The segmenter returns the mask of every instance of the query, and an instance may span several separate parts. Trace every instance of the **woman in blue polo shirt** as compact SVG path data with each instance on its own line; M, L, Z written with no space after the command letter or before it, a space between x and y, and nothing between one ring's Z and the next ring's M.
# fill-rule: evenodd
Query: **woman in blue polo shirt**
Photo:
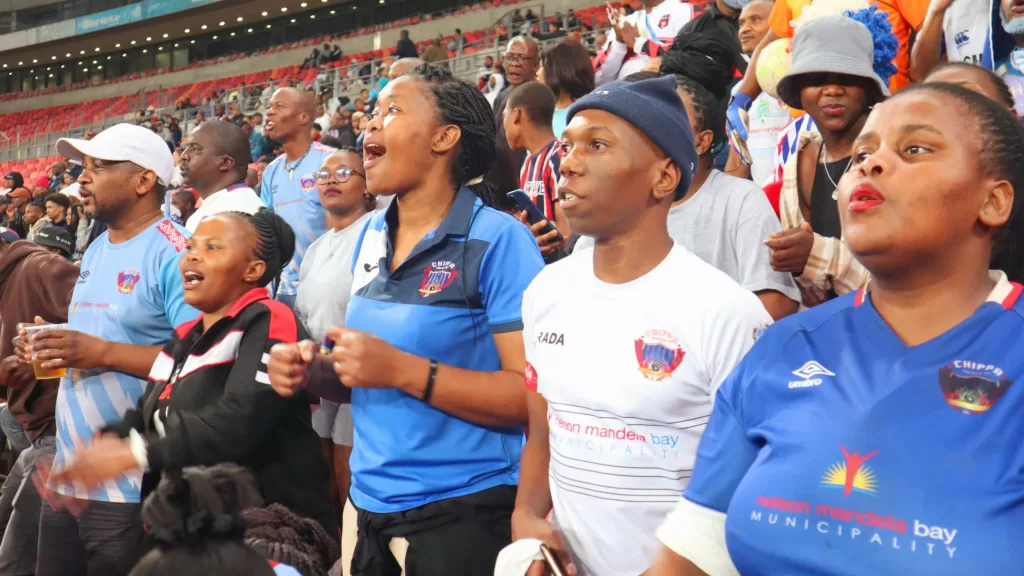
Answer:
M330 330L334 356L304 367L300 356L312 363L311 344L279 347L271 356L271 381L279 392L290 395L301 384L326 399L351 403L355 432L351 461L352 483L344 526L342 563L353 575L398 576L400 568L387 547L398 536L409 542L404 568L419 575L456 576L492 573L497 553L510 542L510 516L514 504L526 416L521 310L522 293L544 265L530 231L511 216L489 206L499 197L491 187L479 185L480 197L466 185L482 177L495 162L495 122L485 98L473 86L453 78L447 69L426 65L389 83L380 94L363 144L367 190L376 195L394 195L396 201L369 221L355 250L352 294L346 314L346 328Z
M938 83L907 89L874 109L853 146L853 165L838 186L845 243L871 274L871 284L857 292L781 321L767 331L720 389L685 496L658 531L664 547L649 575L740 574L833 575L890 574L911 575L1022 574L1018 549L1024 522L1024 418L1024 359L1019 345L1024 326L1024 300L1018 279L1021 265L1024 137L1019 121L1002 105L959 86Z

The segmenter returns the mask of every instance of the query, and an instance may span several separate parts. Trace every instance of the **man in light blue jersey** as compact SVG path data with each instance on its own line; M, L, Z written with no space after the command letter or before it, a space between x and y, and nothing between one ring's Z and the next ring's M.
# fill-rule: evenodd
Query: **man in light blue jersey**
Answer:
M326 231L326 214L319 201L314 174L318 171L323 161L334 149L312 141L311 128L314 120L316 103L313 94L292 88L283 88L276 91L270 100L266 114L265 133L267 137L282 143L285 153L267 166L261 184L260 197L268 208L282 216L295 231L296 247L292 260L282 273L275 298L294 307L300 267L307 248Z
M57 451L53 471L61 470L107 424L120 421L144 391L145 379L162 345L171 338L173 327L195 318L199 313L184 303L179 261L187 246L187 231L165 218L161 208L174 165L164 140L147 129L123 123L102 132L90 141L61 138L56 149L62 155L82 163L85 169L78 179L86 213L109 226L86 250L68 311L68 329L42 332L31 343L45 369L69 369L61 381L56 405ZM37 576L126 575L143 550L143 530L139 516L141 473L122 476L88 492L76 485L50 484L50 503L59 502L67 506L42 505ZM90 464L102 466L102 459Z

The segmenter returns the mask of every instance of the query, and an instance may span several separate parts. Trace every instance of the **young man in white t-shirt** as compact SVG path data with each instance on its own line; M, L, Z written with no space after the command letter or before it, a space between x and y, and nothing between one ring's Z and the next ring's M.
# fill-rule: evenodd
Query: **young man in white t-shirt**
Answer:
M542 271L524 294L523 315L530 425L527 443L522 455L519 492L512 523L513 539L535 538L544 542L569 566L569 572L584 575L635 575L645 571L658 547L654 531L686 485L701 432L711 412L715 390L772 320L755 296L718 270L673 242L667 230L667 211L689 188L697 158L692 133L672 77L629 83L611 83L580 99L570 108L559 190L562 207L574 230L596 239L595 248L580 251ZM531 574L540 574L540 563L534 563ZM553 508L553 520L544 520Z
M240 127L230 122L215 120L204 123L195 133L182 151L180 168L185 185L194 188L202 202L184 224L191 233L197 228L202 219L221 212L236 211L253 214L265 206L257 193L245 183L250 155L249 141Z

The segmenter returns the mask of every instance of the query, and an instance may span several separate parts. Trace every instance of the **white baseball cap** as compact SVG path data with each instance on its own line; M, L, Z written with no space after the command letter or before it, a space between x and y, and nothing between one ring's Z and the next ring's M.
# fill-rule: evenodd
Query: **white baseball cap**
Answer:
M61 138L56 143L57 153L75 162L81 163L85 156L107 161L129 161L143 168L154 171L161 185L167 186L171 179L174 168L173 158L167 143L151 130L128 123L121 123L102 131L90 140Z

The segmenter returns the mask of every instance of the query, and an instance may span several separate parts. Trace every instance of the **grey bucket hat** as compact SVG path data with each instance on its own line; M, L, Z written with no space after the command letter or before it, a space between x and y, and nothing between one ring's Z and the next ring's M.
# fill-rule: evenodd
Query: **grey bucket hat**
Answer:
M888 87L873 70L874 52L873 40L870 32L864 24L842 15L833 15L818 18L801 25L794 35L792 53L792 67L777 84L777 94L784 103L793 108L801 109L799 76L807 74L826 73L849 75L869 79L876 85L879 93L869 96L874 102L890 95Z

